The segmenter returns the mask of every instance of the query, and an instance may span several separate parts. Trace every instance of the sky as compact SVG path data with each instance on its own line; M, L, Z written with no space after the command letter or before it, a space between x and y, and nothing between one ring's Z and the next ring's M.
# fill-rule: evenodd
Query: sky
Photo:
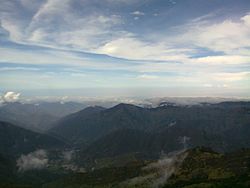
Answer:
M29 96L47 96L54 95L65 96L69 95L110 96L120 95L137 96L195 96L250 97L250 0L123 0L0 0L0 93L9 92L16 92Z

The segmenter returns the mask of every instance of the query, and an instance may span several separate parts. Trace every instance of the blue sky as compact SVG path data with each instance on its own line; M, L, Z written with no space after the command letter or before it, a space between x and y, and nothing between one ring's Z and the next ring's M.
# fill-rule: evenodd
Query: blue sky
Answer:
M92 95L100 94L105 90L130 90L133 95L143 95L147 87L151 97L157 96L157 92L161 91L161 96L231 96L250 97L250 0L244 0L117 0L7 0L0 0L0 92L16 91L32 95L50 95L50 91L64 91L62 95L66 95L78 90L80 96L82 90L93 89Z

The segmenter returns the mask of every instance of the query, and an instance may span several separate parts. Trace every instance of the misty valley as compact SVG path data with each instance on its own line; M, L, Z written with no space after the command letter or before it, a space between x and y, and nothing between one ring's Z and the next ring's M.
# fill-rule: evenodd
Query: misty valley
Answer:
M158 101L158 103L150 104L112 104L100 106L74 102L47 102L33 103L5 102L0 107L0 187L6 188L10 187L73 188L99 188L116 187L124 188L141 187L170 188L181 187L185 188L222 187L250 187L250 102L242 101L212 102L214 103L203 102L192 104L181 104L165 101Z

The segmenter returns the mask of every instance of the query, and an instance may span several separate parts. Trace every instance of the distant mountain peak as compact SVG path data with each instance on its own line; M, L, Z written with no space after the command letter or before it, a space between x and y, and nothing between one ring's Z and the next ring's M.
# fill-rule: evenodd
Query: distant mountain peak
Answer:
M132 104L123 103L121 103L109 109L141 109L143 108Z

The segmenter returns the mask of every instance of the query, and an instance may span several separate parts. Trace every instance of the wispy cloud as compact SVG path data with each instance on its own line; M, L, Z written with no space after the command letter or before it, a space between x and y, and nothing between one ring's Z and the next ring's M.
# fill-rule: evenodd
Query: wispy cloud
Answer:
M0 67L0 72L9 71L36 71L41 70L37 68L25 67Z

